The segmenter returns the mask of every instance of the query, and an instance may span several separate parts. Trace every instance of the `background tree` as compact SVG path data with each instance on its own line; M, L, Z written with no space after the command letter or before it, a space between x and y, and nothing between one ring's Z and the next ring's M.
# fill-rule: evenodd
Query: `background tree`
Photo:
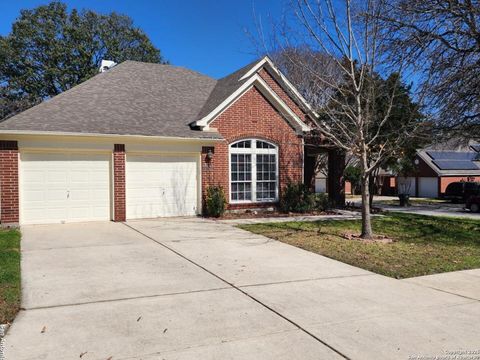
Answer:
M97 73L102 59L106 59L121 62L125 60L134 60L159 63L164 62L159 50L155 48L144 32L135 26L130 17L114 13L103 15L88 10L68 12L66 5L60 2L52 2L47 5L38 7L32 10L21 10L19 18L13 23L11 33L4 37L0 37L0 120L12 115L44 100L60 93L86 80Z
M389 60L394 63L399 59L407 61L410 69L418 78L419 88L429 100L431 111L441 129L446 130L449 137L461 135L465 138L480 138L480 0L388 0L385 11L379 14L386 49L390 54Z
M332 87L326 83L323 79L328 78L328 84L336 83L342 75L341 71L338 67L336 61L324 52L315 50L305 45L301 45L297 47L293 46L281 47L271 52L270 56L274 62L302 94L313 108L318 110L325 105L331 95ZM323 74L322 79L317 79L315 75L321 72Z
M381 166L386 159L397 156L401 149L416 133L422 124L412 117L405 117L410 120L395 124L391 116L396 111L394 105L402 87L401 80L402 62L398 61L395 69L388 69L393 75L385 81L379 74L385 73L382 54L382 39L380 29L380 14L385 13L385 2L381 0L358 1L354 8L350 0L340 1L327 0L323 1L293 0L290 7L294 15L293 25L288 19L278 36L280 49L287 49L293 47L310 49L313 53L320 52L335 62L335 68L340 74L332 78L331 74L324 72L320 66L312 66L309 62L299 61L290 55L289 61L299 67L301 71L326 87L324 104L319 108L318 131L330 144L348 153L357 158L361 176L362 210L362 238L372 238L372 232L370 214L370 178L373 172Z
M354 165L348 165L345 169L344 173L344 177L345 181L349 181L351 185L351 188L352 194L356 194L355 193L360 186L361 184L361 171L359 167Z

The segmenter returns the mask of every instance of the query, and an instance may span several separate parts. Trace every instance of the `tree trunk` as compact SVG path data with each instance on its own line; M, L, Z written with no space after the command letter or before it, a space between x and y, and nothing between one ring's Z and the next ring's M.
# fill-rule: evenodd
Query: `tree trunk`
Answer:
M362 226L361 237L364 239L371 239L373 235L371 224L370 207L370 189L369 187L370 179L368 175L366 176L362 176L361 193L362 191Z
M370 209L372 209L374 196L376 193L376 188L375 175L370 175L369 178L369 203Z
M335 208L345 208L345 183L343 175L345 168L345 152L341 150L337 149L330 149L328 152L328 195L329 201L331 206Z

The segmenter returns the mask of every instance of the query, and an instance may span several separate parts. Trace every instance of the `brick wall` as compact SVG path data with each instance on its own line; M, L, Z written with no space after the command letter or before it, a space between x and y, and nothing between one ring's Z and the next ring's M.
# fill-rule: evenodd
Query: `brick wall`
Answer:
M202 192L204 196L207 185L221 185L225 189L227 198L229 200L229 144L238 140L246 138L255 138L267 140L277 144L279 153L279 175L280 195L283 188L289 180L296 181L302 181L303 169L303 145L302 140L280 114L256 88L252 88L221 114L210 124L211 128L216 128L226 141L215 146L213 157L209 162L207 158L208 149L202 150ZM230 204L228 209L258 207L263 204L256 203L254 204ZM270 207L272 203L267 203L262 205Z
M113 176L114 180L113 183L114 189L113 193L114 201L114 212L113 221L126 221L126 197L125 170L125 144L114 144L113 160L113 169L114 173Z
M463 177L441 177L440 180L440 193L444 194L447 186L451 183L454 182L458 182L462 181L466 182L469 181L473 181L480 182L480 176L475 177L469 176L465 176Z
M436 172L421 158L417 156L416 158L418 161L418 165L416 166L417 170L416 176L421 177L436 177L438 176ZM415 174L411 175L415 177Z
M19 220L19 195L18 172L18 146L16 141L0 141L0 203L1 207L0 212L0 222L3 224L18 224Z
M345 194L351 194L352 192L352 185L350 181L345 181Z
M282 99L299 118L303 121L307 121L305 113L301 109L283 89L278 83L270 74L267 70L262 69L258 72L261 77L278 96Z

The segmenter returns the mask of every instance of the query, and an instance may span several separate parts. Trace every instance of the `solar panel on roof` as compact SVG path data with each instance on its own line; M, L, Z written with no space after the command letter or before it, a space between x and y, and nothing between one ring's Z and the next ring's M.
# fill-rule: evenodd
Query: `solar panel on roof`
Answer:
M479 168L474 162L466 160L433 160L434 163L439 169L444 170L480 170L480 166Z
M475 152L471 151L466 152L446 151L427 151L427 154L434 160L474 160L477 154Z

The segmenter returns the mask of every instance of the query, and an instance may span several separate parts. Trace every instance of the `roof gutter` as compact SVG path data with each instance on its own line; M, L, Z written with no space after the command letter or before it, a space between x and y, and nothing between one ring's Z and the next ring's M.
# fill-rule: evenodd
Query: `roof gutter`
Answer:
M137 139L154 140L166 140L196 142L211 142L224 141L224 138L202 138L184 137L162 136L139 135L131 134L108 134L90 133L68 132L35 131L19 130L0 130L0 135L22 135L45 136L68 136L106 138L116 138L120 137Z

